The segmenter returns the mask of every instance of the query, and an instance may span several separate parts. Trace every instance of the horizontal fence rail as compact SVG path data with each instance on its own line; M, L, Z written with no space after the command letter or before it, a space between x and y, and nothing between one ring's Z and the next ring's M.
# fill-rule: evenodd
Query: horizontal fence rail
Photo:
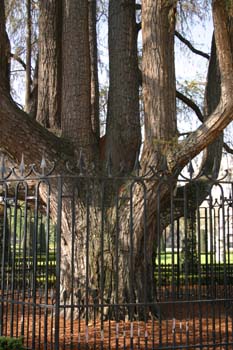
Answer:
M0 336L23 337L24 346L28 349L172 349L233 349L233 225L232 182L227 178L217 181L207 177L195 179L182 177L175 179L164 173L150 172L147 176L115 177L110 174L104 177L83 173L59 176L47 174L43 168L39 175L32 168L26 175L22 166L20 172L12 171L6 174L6 169L1 171L0 184Z

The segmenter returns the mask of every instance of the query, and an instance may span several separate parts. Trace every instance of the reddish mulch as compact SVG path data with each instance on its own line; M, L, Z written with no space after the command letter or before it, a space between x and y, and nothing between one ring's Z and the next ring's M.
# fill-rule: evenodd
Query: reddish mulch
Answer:
M60 316L59 322L60 326L59 343L59 349L63 350L74 349L165 349L187 349L191 350L198 349L198 344L202 345L201 349L217 350L225 349L224 343L232 344L229 348L233 348L233 329L232 318L226 315L224 302L210 302L182 303L161 303L162 316L160 321L155 318L150 319L147 323L140 321L128 322L130 321L120 321L118 324L114 321L107 320L101 324L100 320L90 321L86 327L86 320L75 320L72 322ZM35 349L44 349L46 344L48 350L54 349L55 333L55 322L54 311L51 307L47 309L40 307L33 308L32 304L26 305L23 310L21 305L15 305L11 307L10 303L4 303L3 314L3 335L7 335L20 336L22 327L24 331L24 342L26 347L31 348L33 336L35 340ZM35 328L33 331L33 313L34 312ZM13 327L11 327L11 320L13 320Z

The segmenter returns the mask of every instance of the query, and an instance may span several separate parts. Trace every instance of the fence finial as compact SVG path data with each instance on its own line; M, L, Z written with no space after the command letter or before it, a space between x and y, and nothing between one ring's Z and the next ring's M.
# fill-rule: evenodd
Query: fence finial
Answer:
M108 155L106 166L107 173L110 178L112 175L112 167L113 165L112 161L111 152L109 152Z
M80 149L80 153L78 163L78 167L80 172L80 176L83 176L85 171L85 162L82 149Z
M5 161L5 157L4 154L1 154L1 159L0 170L1 178L3 179L5 175L6 171Z
M164 173L168 171L167 157L165 155L162 157L161 168L162 169L160 169L162 173Z
M192 179L194 172L194 170L193 165L191 159L188 165L188 172L190 176L190 179Z
M47 166L44 153L43 151L42 158L41 162L40 167L42 171L42 175L45 175L45 170Z
M141 169L141 166L139 160L139 156L138 151L136 155L136 156L133 170L138 177Z
M24 155L22 152L21 161L21 162L19 166L19 170L21 177L24 177L26 166L25 168Z

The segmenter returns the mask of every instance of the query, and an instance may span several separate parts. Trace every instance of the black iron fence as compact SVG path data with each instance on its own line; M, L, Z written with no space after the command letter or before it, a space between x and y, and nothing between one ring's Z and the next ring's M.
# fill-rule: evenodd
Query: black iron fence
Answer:
M29 349L216 349L233 349L233 223L232 182L226 177L218 181L202 175L196 179L189 179L183 176L176 180L166 172L156 172L152 167L145 177L137 175L128 177L99 176L81 173L58 176L47 174L43 167L41 175L31 166L27 174L23 165L20 169L9 169L2 163L0 174L0 336L23 337L25 347Z

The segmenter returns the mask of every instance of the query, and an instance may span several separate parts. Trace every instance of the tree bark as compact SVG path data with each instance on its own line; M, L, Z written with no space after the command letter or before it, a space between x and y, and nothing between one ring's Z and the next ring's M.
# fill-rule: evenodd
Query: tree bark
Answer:
M40 4L39 33L39 53L38 76L38 92L37 119L45 128L50 128L54 130L57 130L61 128L61 102L62 86L61 71L62 67L61 56L61 37L62 23L61 0L54 0L50 1L42 0Z
M55 135L44 128L37 122L31 118L26 113L19 109L13 101L8 95L5 89L0 84L0 93L1 97L0 102L0 125L1 133L0 148L7 151L15 161L20 162L23 153L25 155L25 164L40 164L43 153L50 165L54 162L59 166L63 162L74 157L74 153L69 142L55 136Z
M62 60L63 64L62 77L62 86L63 90L62 99L62 133L64 137L72 141L75 148L78 151L82 149L88 161L93 161L95 157L95 152L96 144L94 140L91 119L91 81L90 58L89 36L88 25L88 2L85 0L69 0L63 3L63 22L62 45Z
M0 63L0 73L1 79L0 84L5 87L5 88L10 94L10 51L11 53L9 39L6 31L5 20L5 5L4 0L1 0L0 3L0 58L1 56Z
M148 0L142 0L142 34L143 46L142 73L144 108L145 130L145 150L149 147L154 151L163 149L166 153L166 143L176 143L177 134L176 117L176 98L175 77L174 54L174 39L175 23L176 1Z
M136 156L139 151L141 140L140 122L139 113L139 86L137 76L138 69L137 50L137 32L135 14L135 0L128 0L123 2L116 0L109 0L109 60L110 80L108 106L106 143L105 160L111 155L113 168L113 172L119 172L121 166L127 172L132 171Z
M25 104L24 111L29 112L30 105L31 87L31 61L32 47L31 43L32 29L31 7L31 0L27 0L27 5L26 3L27 11L27 19L26 21L27 25L26 44L26 70L25 89Z
M95 136L99 142L100 132L99 109L99 91L98 68L98 52L97 43L96 20L96 0L90 0L88 5L89 9L89 35L90 55L91 77L91 113L92 129Z
M211 52L207 77L207 83L205 93L205 107L204 120L215 110L219 103L221 98L221 79L218 61L217 58L215 39L213 34ZM223 139L223 132L219 137L204 150L203 158L200 170L211 177L216 178L218 177L219 171L221 164L222 155Z

